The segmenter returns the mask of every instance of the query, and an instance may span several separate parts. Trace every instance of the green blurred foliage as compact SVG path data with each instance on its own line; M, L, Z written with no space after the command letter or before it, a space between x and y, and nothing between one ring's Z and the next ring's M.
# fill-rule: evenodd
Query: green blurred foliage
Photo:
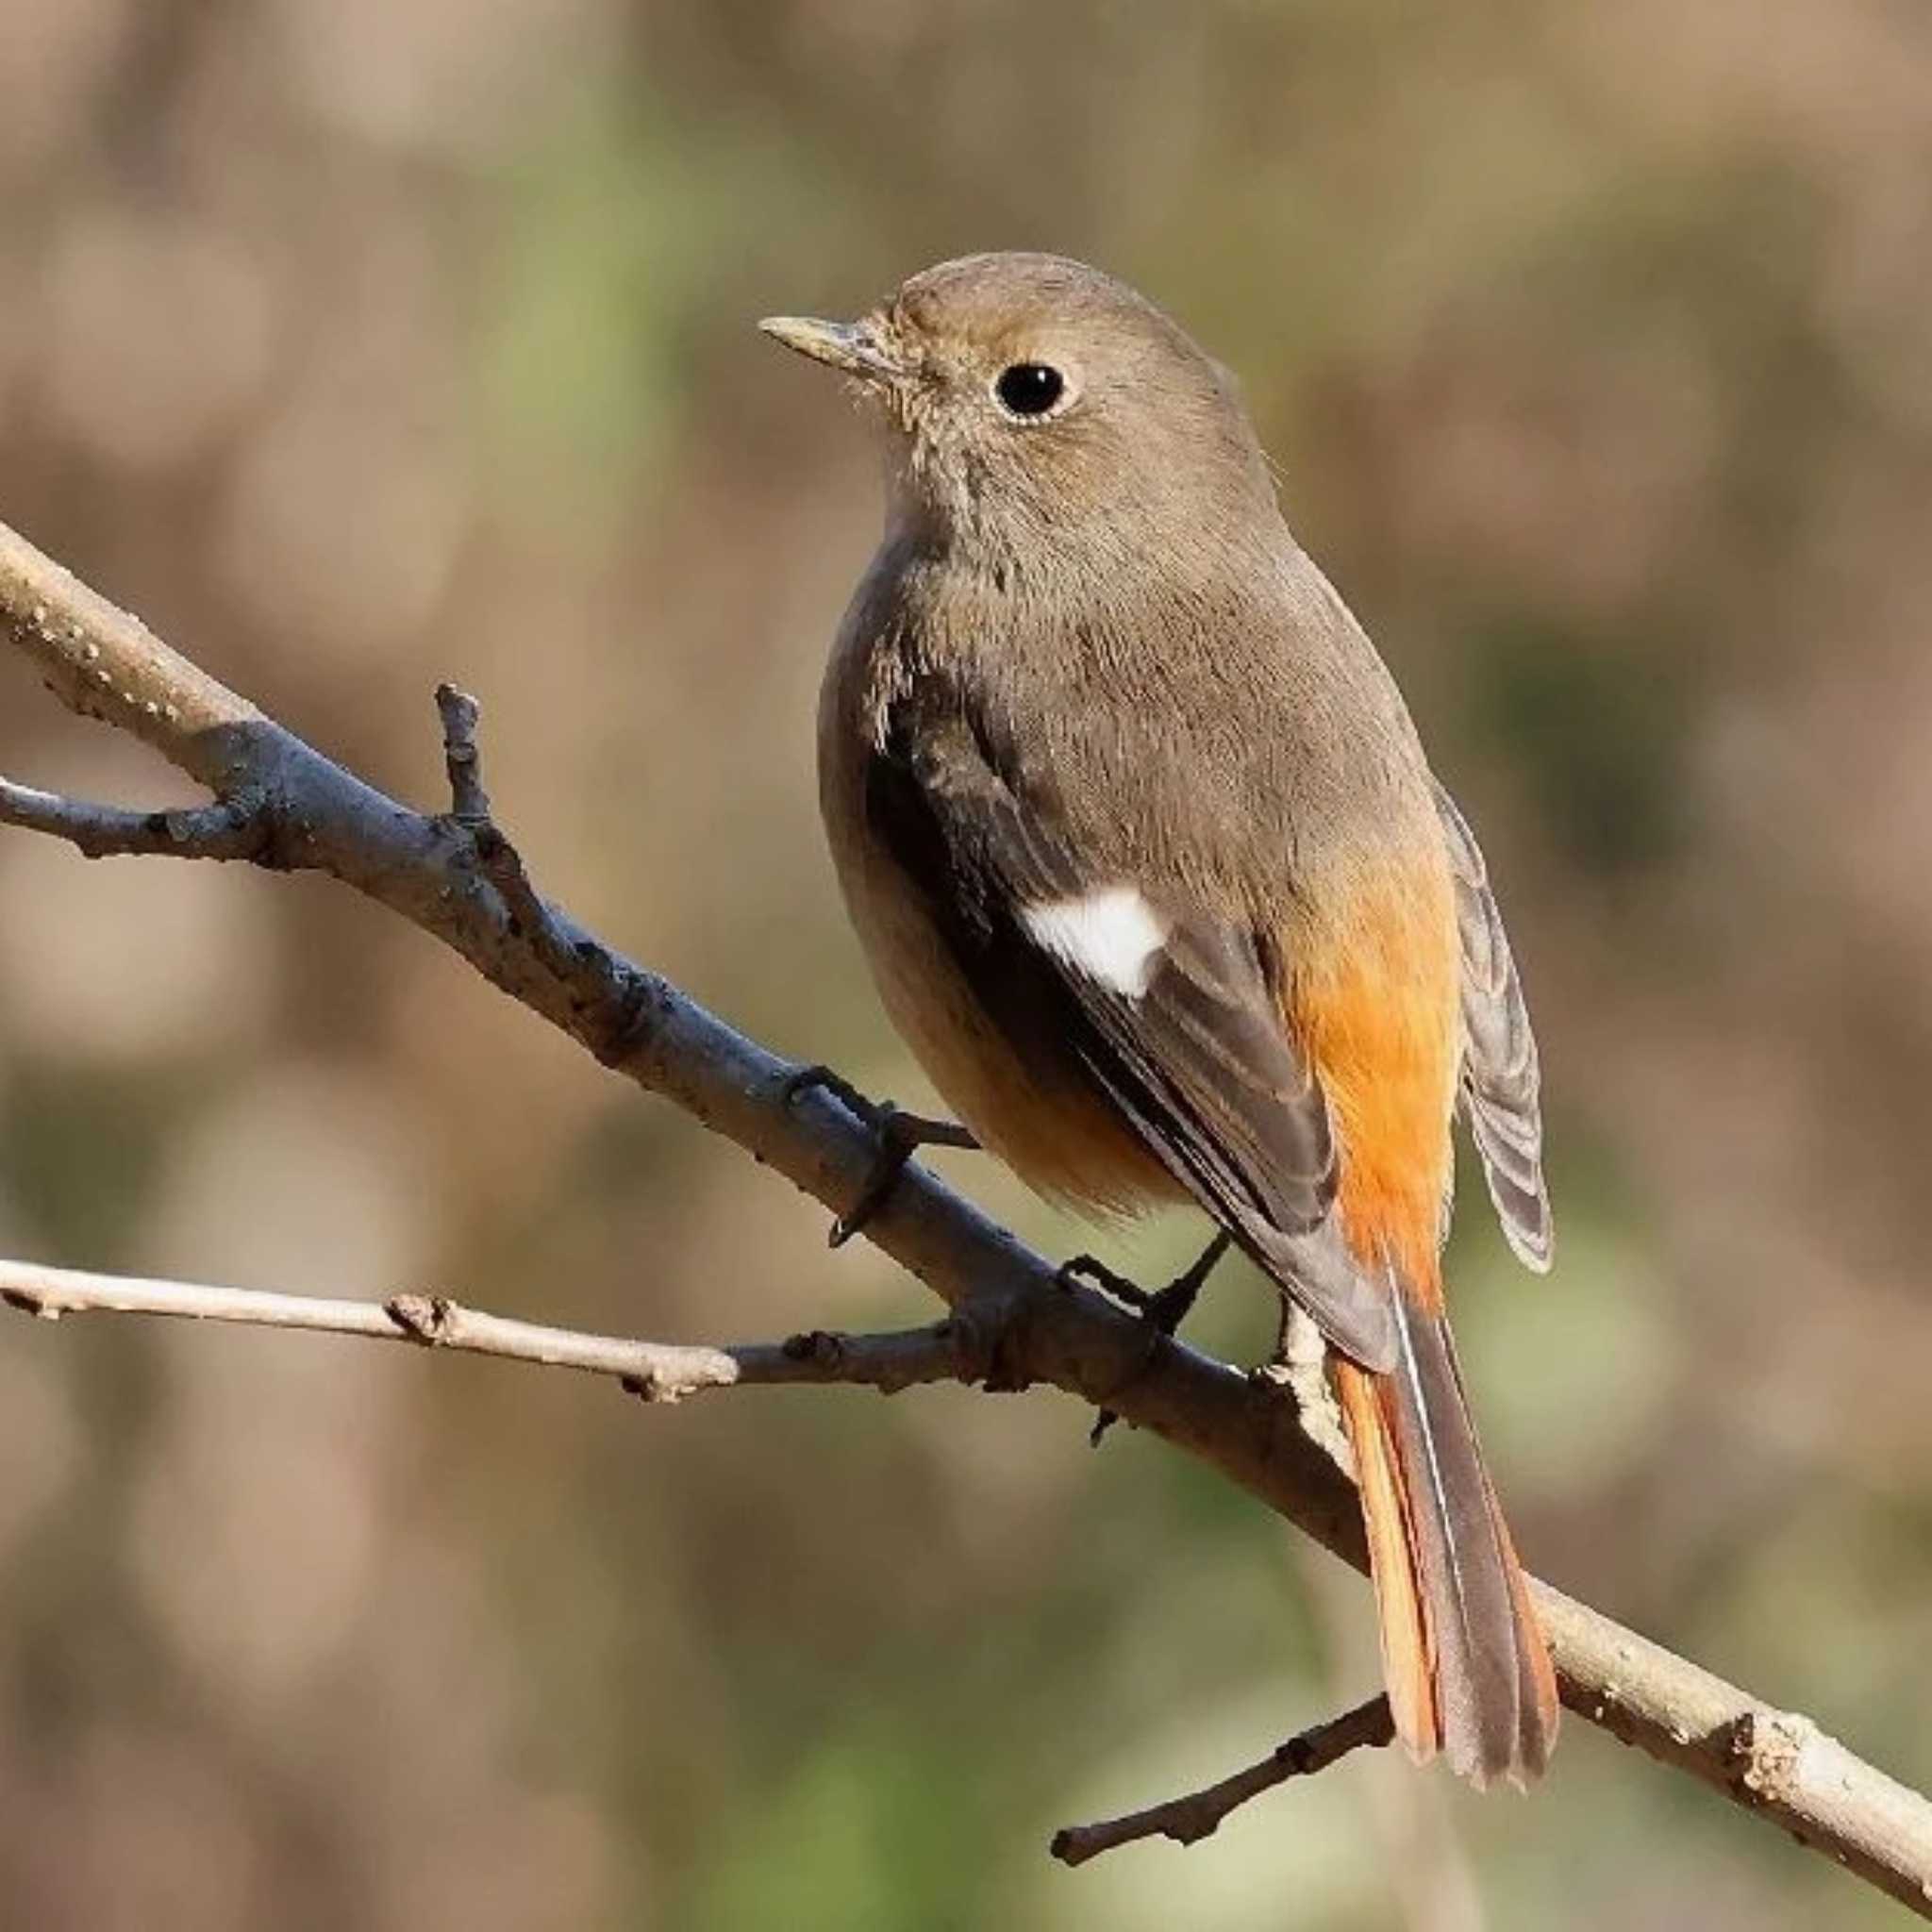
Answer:
M551 893L771 1044L916 1101L839 910L811 810L811 712L821 656L877 526L875 458L854 413L751 331L769 309L854 312L926 261L978 246L1052 246L1107 264L1169 305L1243 380L1299 529L1373 627L1491 853L1546 1047L1561 1244L1551 1282L1521 1279L1474 1200L1451 1252L1466 1359L1519 1537L1541 1571L1931 1782L1920 1683L1932 1599L1922 1152L1932 1133L1932 712L1931 38L1923 13L1869 0L1685 8L1222 0L1194 8L854 0L280 0L266 8L15 0L1 38L0 513L322 744L417 799L438 784L431 685L452 675L484 697L492 793ZM1047 1395L761 1393L656 1415L562 1377L277 1339L99 1324L0 1334L0 1918L47 1927L1137 1926L1857 1928L1891 1911L1724 1806L1574 1724L1548 1786L1523 1802L1365 1762L1254 1807L1192 1852L1148 1845L1071 1874L1044 1858L1050 1829L1213 1776L1360 1690L1375 1670L1365 1593L1207 1474ZM918 1291L728 1147L608 1080L415 936L319 883L82 860L20 837L0 841L0 1250L61 1261L357 1295L430 1285L530 1315L675 1338L918 1320ZM0 658L0 770L107 796L172 800L179 783L55 708ZM1186 1221L1096 1237L1028 1200L984 1161L947 1169L1032 1239L1163 1276L1199 1239ZM1267 1298L1233 1269L1199 1319L1203 1344L1252 1360L1273 1336Z

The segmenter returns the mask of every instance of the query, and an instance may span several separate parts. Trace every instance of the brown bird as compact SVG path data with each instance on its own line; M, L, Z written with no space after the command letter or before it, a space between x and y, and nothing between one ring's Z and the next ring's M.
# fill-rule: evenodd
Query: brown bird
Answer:
M1475 1782L1540 1774L1557 1729L1556 1681L1518 1560L1479 1453L1444 1312L1440 1257L1453 1182L1452 1116L1460 1099L1509 1241L1533 1269L1548 1266L1552 1232L1541 1169L1538 1060L1518 976L1475 839L1429 768L1400 693L1365 634L1282 521L1268 464L1228 375L1162 312L1108 275L1050 255L991 253L928 269L856 324L773 318L768 333L854 378L890 429L888 527L838 634L819 712L822 808L845 897L891 1016L966 1126L1041 1192L1092 1210L1197 1203L1320 1326L1357 1474L1396 1730L1419 1760L1438 1752Z

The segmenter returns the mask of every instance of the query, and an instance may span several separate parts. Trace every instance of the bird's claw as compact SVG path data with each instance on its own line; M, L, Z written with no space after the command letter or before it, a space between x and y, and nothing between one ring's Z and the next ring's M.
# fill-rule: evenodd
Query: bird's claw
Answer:
M934 1144L972 1149L979 1143L963 1126L904 1110L890 1099L874 1102L825 1065L814 1064L800 1069L786 1081L783 1096L788 1106L808 1091L820 1090L832 1093L852 1114L871 1128L878 1142L876 1154L854 1205L834 1219L827 1241L834 1249L843 1245L863 1229L884 1205L907 1164L921 1147Z
M1057 1273L1057 1280L1064 1289L1084 1284L1094 1287L1110 1298L1138 1312L1145 1313L1154 1297L1133 1281L1092 1256L1085 1253L1071 1257L1061 1263Z

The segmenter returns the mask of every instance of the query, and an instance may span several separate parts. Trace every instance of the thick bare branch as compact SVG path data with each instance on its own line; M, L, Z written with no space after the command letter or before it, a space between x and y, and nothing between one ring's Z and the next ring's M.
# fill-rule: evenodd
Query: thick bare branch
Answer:
M606 1063L756 1156L836 1212L854 1203L874 1167L876 1147L869 1126L824 1090L791 1091L797 1069L765 1052L657 975L623 958L536 894L515 852L459 782L457 812L436 816L408 809L327 760L0 525L0 623L66 704L131 731L208 789L258 836L258 863L331 874L444 941L500 990L556 1024ZM915 1164L866 1225L865 1234L955 1308L1005 1307L998 1386L1047 1381L1149 1430L1209 1464L1359 1569L1366 1561L1351 1486L1274 1380L1245 1376L1174 1341L1158 1341L1097 1292L1062 1284L1051 1265ZM1541 1583L1534 1586L1570 1708L1663 1762L1680 1767L1932 1919L1932 1806L1797 1718L1757 1699ZM474 721L459 717L445 736L474 751ZM38 825L74 840L75 825Z

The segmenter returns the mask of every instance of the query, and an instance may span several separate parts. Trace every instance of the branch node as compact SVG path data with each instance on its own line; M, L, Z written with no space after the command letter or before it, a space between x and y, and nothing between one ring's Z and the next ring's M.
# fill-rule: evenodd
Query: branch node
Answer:
M1019 1320L1014 1304L1007 1299L988 1299L959 1303L933 1330L948 1346L958 1380L968 1387L976 1386L988 1392L1011 1392L1031 1385L1012 1359L1016 1348L1009 1332Z
M1770 1805L1786 1803L1797 1781L1800 1762L1807 1742L1820 1735L1817 1725L1798 1714L1768 1709L1742 1711L1731 1725L1726 1746L1740 1789Z
M1035 1385L1027 1365L1027 1350L1019 1332L1024 1323L1024 1305L1014 1300L1004 1300L988 1307L963 1305L954 1313L956 1353L964 1365L971 1367L979 1387L988 1393L1022 1393Z
M665 1001L661 985L654 975L619 961L621 991L603 1037L591 1045L599 1063L613 1070L623 1068L655 1038Z
M384 1304L385 1312L406 1337L424 1346L434 1347L445 1342L454 1305L446 1296L405 1293L389 1298Z
M655 1369L628 1373L619 1379L623 1391L649 1405L669 1407L679 1405L686 1391L683 1388L660 1375Z
M831 1370L842 1361L848 1350L843 1338L832 1332L817 1329L790 1335L781 1344L781 1353L790 1360L813 1362Z

